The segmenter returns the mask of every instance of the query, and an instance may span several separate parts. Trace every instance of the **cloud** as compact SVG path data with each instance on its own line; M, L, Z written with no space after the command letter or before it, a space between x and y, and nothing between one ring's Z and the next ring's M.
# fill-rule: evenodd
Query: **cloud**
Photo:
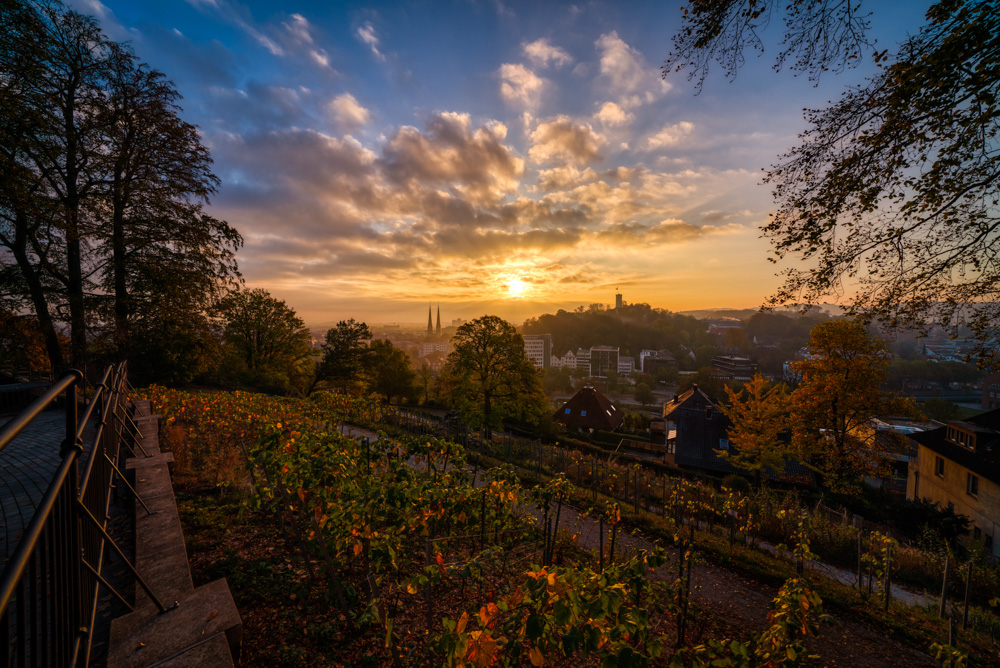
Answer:
M355 33L359 40L370 48L374 56L380 61L385 61L386 57L379 49L380 41L371 22L365 22L362 26L358 27Z
M539 170L537 189L545 191L561 190L587 182L598 178L597 172L588 167L582 172L574 165L568 165L545 170Z
M619 37L616 30L601 36L595 43L600 53L600 70L602 80L609 90L619 96L619 101L623 106L632 107L651 102L670 89L670 85L662 79L659 69L648 64L641 53L630 46Z
M537 75L523 65L506 63L501 65L498 74L501 82L500 87L501 96L505 102L512 106L533 109L539 105L541 96L547 84L547 80Z
M281 24L286 33L284 37L306 53L313 62L323 68L330 68L329 56L325 50L317 46L315 37L313 35L313 28L309 21L300 14L296 13L290 15L289 20Z
M548 39L543 38L532 42L523 44L522 46L524 53L536 66L544 68L551 64L558 68L572 63L573 59L568 52L561 48L550 44Z
M652 150L674 146L691 135L695 127L693 123L686 121L682 121L674 124L665 126L658 132L647 139L647 149Z
M428 123L426 133L411 126L403 126L388 141L383 151L382 164L388 177L397 184L446 186L477 201L490 201L498 199L518 187L525 163L504 142L507 132L506 126L495 121L472 130L470 115L451 112L436 114Z
M529 157L536 163L550 162L561 159L571 163L580 164L594 162L601 159L599 150L606 140L588 124L576 123L566 116L560 116L551 121L542 123L531 133L532 146L529 150Z
M614 102L609 101L604 103L595 116L603 124L610 127L626 125L632 122L634 115L626 111L620 106Z
M327 108L335 123L345 129L356 129L369 123L371 119L371 114L369 110L359 104L355 97L349 93L343 93L335 98L328 104Z

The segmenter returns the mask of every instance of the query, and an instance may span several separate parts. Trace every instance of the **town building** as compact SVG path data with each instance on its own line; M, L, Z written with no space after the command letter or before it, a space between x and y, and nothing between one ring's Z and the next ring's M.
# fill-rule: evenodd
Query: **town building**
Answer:
M590 364L591 360L591 349L586 349L578 348L575 354L576 361L575 362L575 368L584 372L587 376L591 375L591 368Z
M426 357L433 353L440 353L447 355L450 351L450 341L426 341L420 343L419 350L419 357Z
M557 410L553 416L554 421L564 425L568 428L583 431L596 429L601 430L613 431L619 426L624 418L624 413L594 387L588 385L581 389Z
M634 357L628 356L620 356L618 362L618 367L617 372L619 376L626 376L632 373L635 369L635 361Z
M645 349L640 352L639 361L639 370L644 373L654 375L660 370L664 368L669 368L676 369L678 365L677 361L669 350L664 349L660 350L649 350Z
M717 376L723 379L732 380L749 381L757 371L757 364L751 361L749 357L724 355L713 358L712 363L712 367L715 371Z
M536 368L547 368L551 367L552 347L551 335L547 334L539 334L537 335L524 335L523 337L525 354L532 362Z
M982 387L982 395L981 408L986 411L1000 409L1000 373L995 373L986 376L983 380Z
M577 361L575 353L572 351L568 351L561 357L553 356L550 365L557 368L568 368L575 369L577 365Z
M928 500L971 518L972 532L967 541L980 544L995 557L1000 557L1000 454L1000 410L993 410L961 421L949 421L940 428L909 435L917 447L916 459L910 464L906 498Z
M619 348L611 346L595 346L590 349L589 361L590 371L590 376L597 377L607 377L610 372L618 373L619 359Z

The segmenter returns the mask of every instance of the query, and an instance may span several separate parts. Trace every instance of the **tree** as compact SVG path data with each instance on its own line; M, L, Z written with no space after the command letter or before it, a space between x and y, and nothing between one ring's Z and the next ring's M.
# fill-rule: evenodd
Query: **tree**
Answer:
M100 274L102 286L109 296L115 343L120 358L128 357L131 324L137 313L156 309L164 284L183 293L184 298L204 308L237 269L232 254L241 243L239 235L228 224L202 213L202 206L214 192L219 180L211 171L209 151L201 144L198 129L179 118L178 92L162 73L136 62L134 54L113 43L109 65L107 102L101 112L106 118L101 124L106 149L105 164L96 202L100 216L109 222L97 229L103 263Z
M790 404L788 395L783 385L771 385L760 374L756 374L740 391L725 387L729 405L721 404L720 409L732 424L728 431L728 439L733 449L726 451L719 451L719 455L737 468L753 473L759 483L762 479L764 471L768 469L779 473L784 470L786 461L792 454L790 443L782 435L789 431Z
M69 363L80 365L88 359L88 343L110 320L114 354L121 359L128 355L130 325L161 305L159 290L168 284L203 314L225 284L238 276L233 255L243 240L228 224L205 215L202 210L217 183L196 128L179 120L178 92L161 74L138 62L128 47L105 38L95 19L73 12L56 0L10 0L0 5L0 247L4 247L3 297L36 312L52 368L62 368L65 356L58 332L66 322L70 339Z
M496 316L487 315L460 326L452 340L453 350L449 355L440 377L443 388L455 409L466 423L478 427L484 427L488 433L501 426L503 418L513 418L536 423L547 411L547 403L538 374L531 361L525 356L523 340L512 325Z
M365 322L358 322L352 318L345 321L338 322L336 326L327 331L322 349L322 358L315 370L307 394L311 394L316 389L327 383L332 383L344 386L360 377L363 367L364 359L368 349L367 345L373 334Z
M16 373L25 372L31 373L52 372L37 320L33 317L0 310L0 368L8 369Z
M643 406L652 405L655 401L655 396L649 385L644 382L639 382L635 388L635 399Z
M416 375L411 368L409 356L402 350L396 347L389 341L375 339L369 344L368 351L364 358L365 375L372 390L382 396L387 404L395 397L410 398L414 393L414 379Z
M422 362L419 369L416 371L419 384L423 397L422 402L427 405L429 398L429 391L431 386L435 379L435 375L431 366L425 362Z
M821 475L825 486L835 491L857 491L864 475L878 477L887 474L886 452L896 443L888 433L876 431L872 425L874 416L913 415L918 412L911 403L881 390L891 356L884 341L870 337L862 322L851 320L830 320L816 325L811 332L808 348L813 357L793 364L793 370L802 377L791 397L793 443L801 461L810 463Z
M811 77L856 64L870 47L880 71L827 108L807 112L811 129L801 136L802 143L781 158L765 178L773 187L778 210L763 230L772 243L777 258L798 257L797 268L785 271L786 283L771 299L771 304L818 301L821 297L853 291L849 314L897 328L914 325L925 331L936 322L955 334L967 324L982 343L977 352L980 365L1000 365L993 342L1000 331L1000 264L998 260L1000 181L1000 111L997 104L1000 81L1000 15L995 0L938 0L927 11L926 24L902 43L894 55L875 50L867 41L868 16L858 11L859 0L777 2L773 0L691 0L664 71L689 69L689 77L703 80L713 59L732 77L743 63L742 48L763 49L760 34L778 7L785 7L785 39L775 67L791 61L793 70L808 72Z
M311 336L303 322L285 302L271 296L265 289L233 290L221 302L218 308L224 324L224 338L232 353L250 373L252 379L265 379L268 374L275 374L294 384L304 372L304 366L311 354Z

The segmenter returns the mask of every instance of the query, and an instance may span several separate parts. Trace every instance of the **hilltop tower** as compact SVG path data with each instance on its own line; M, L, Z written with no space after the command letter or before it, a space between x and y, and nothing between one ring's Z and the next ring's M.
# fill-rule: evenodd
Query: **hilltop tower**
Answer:
M427 336L429 337L433 336L434 333L432 319L432 308L429 303L428 310L428 317L427 332Z
M616 311L621 311L623 304L623 295L619 293L615 294L616 300L616 305L615 307Z
M440 308L440 304L438 304L437 309L436 332L436 336L441 337L441 327Z

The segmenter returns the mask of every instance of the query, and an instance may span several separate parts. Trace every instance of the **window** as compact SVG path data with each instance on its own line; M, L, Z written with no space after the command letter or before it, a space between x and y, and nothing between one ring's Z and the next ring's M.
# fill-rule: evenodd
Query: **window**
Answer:
M721 450L728 451L729 449L729 440L727 439L720 439L719 442L719 449Z
M978 496L978 477L970 473L967 476L967 494L971 496Z
M978 541L981 538L982 534L981 530L977 525L975 528L974 526L973 536L974 540Z
M935 474L940 477L944 477L944 459L940 457L935 457Z
M565 410L565 414L571 414L571 410L570 408L566 408Z
M580 413L581 416L584 417L587 415L587 411L585 410L581 410Z
M993 543L993 538L990 534L985 534L984 542L984 546L988 551L992 551Z

